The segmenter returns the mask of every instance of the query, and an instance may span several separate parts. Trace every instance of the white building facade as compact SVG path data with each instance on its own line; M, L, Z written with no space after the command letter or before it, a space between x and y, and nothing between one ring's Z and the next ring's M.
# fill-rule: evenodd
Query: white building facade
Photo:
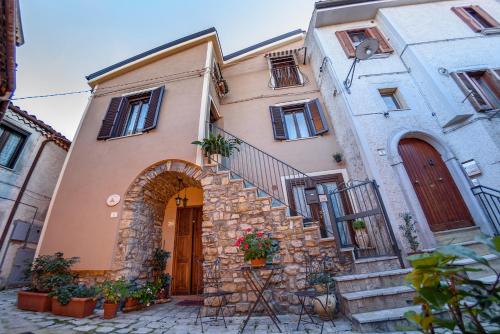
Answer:
M500 3L494 0L460 1L401 0L380 1L323 1L316 4L306 40L310 61L333 122L333 126L347 162L358 168L348 170L351 177L357 179L368 177L377 181L394 231L398 235L403 213L409 212L415 220L421 247L435 247L435 232L478 226L486 233L498 233L471 188L478 185L500 190L500 23ZM379 49L374 56L357 64L350 89L346 88L343 83L354 60L355 46L366 38L379 39ZM402 247L407 249L405 241L399 238Z
M11 104L0 124L0 289L21 285L25 280L24 270L33 259L50 201L70 145L70 141L47 124Z

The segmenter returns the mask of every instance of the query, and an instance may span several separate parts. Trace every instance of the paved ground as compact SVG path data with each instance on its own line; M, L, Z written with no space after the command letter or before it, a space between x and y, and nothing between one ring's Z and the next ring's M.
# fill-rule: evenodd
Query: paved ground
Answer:
M16 290L0 291L0 333L13 334L50 334L107 333L119 334L124 333L178 334L201 333L201 326L195 324L197 307L177 306L175 300L167 304L155 305L145 310L123 314L119 313L115 319L107 320L102 319L102 310L97 310L93 316L83 319L78 319L56 316L49 313L37 313L18 310L15 305L16 301ZM269 318L257 317L251 319L243 334L260 334L279 333ZM205 326L205 334L237 334L243 317L232 317L227 319L228 330L224 328L222 321ZM310 325L302 326L299 331L295 331L298 317L293 315L279 315L284 333L319 333L319 326ZM325 324L324 333L337 333L346 334L351 333L350 323L344 319L337 319L335 329L329 323Z

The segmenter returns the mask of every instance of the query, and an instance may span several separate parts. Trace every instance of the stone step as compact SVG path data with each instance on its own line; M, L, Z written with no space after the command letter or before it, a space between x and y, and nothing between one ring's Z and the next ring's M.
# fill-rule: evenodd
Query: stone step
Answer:
M397 256L385 256L383 257L377 257L373 258L359 259L355 260L354 266L354 270L356 274L361 274L391 270L401 269L401 264L400 266L399 260Z
M405 318L404 314L408 311L420 312L421 308L418 304L414 306L409 306L368 312L353 314L352 317L352 327L353 331L365 333L372 333L376 332L381 333L385 333L397 331L401 331L401 328L410 327L414 327L414 325Z
M474 272L469 272L468 274L469 278L478 279L493 275L495 274L495 272L474 260L472 259L466 258L464 259L460 259L453 262L453 264L473 268L482 269L482 271ZM487 254L482 257L488 260L490 264L496 271L500 271L500 257L494 254Z
M353 292L343 293L340 295L341 305L341 309L346 316L350 317L354 314L401 307L412 305L415 292L413 288L409 286L395 286L393 287Z
M345 315L350 318L354 314L375 311L380 311L386 309L405 307L413 304L413 299L416 293L410 286L397 286L394 287L378 289L347 293L342 294L340 298L340 308Z
M453 245L458 245L466 247L474 251L479 255L485 255L490 253L490 251L488 247L482 243L478 241L474 240L470 241L468 241L457 243L453 243ZM429 249L424 249L423 252L429 252L429 253L434 251L438 248L427 248Z
M339 276L335 277L337 291L340 293L354 292L372 289L376 289L385 288L404 285L407 281L405 279L406 275L412 271L410 267L409 269L399 269L380 272Z
M476 225L472 227L462 228L458 229L436 232L434 233L438 246L442 246L444 245L460 243L469 241L473 241L476 236L480 235L480 229Z

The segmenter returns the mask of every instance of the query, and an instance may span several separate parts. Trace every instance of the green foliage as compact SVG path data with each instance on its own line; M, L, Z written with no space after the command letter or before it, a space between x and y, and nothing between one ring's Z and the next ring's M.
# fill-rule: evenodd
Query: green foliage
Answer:
M59 287L67 285L73 282L75 274L71 273L70 269L72 265L78 262L79 258L75 257L69 258L64 258L64 253L58 252L53 255L43 255L36 258L33 263L24 273L31 279L31 290L39 292L50 292Z
M409 257L410 262L414 269L411 273L407 275L407 279L418 293L413 302L422 306L421 313L410 311L405 314L407 319L417 324L420 331L424 333L435 333L435 328L444 328L454 333L500 333L500 275L485 258L478 255L473 251L462 246L450 245L442 247L430 254L420 254ZM469 278L467 273L482 270L473 268L456 265L453 262L460 258L469 258L474 260L484 268L493 272L496 276L492 284L486 284L481 281ZM488 246L491 253L500 256L500 236L489 239L479 239L482 243ZM449 320L442 316L446 311L450 314Z
M214 154L219 154L224 157L228 157L232 154L234 150L239 151L239 145L241 144L241 140L235 138L225 139L221 134L215 135L210 133L208 137L203 139L202 141L193 141L192 144L199 145L203 150L206 156L208 157Z
M153 283L149 282L144 285L139 287L135 287L134 290L133 290L129 292L129 296L135 299L141 304L148 305L152 303L155 299L157 294L160 289L160 285Z
M48 295L55 296L62 305L66 305L70 302L72 298L92 298L97 296L99 292L98 288L94 286L90 287L83 285L70 284L63 286L57 288Z
M415 223L413 220L413 218L410 213L406 212L399 215L404 220L404 224L399 226L399 229L402 231L403 235L406 239L410 248L413 252L417 251L420 244L418 240L416 232Z
M262 258L266 258L273 253L273 248L272 241L269 237L265 236L263 232L256 229L253 231L249 228L246 235L240 237L236 240L235 245L244 252L244 257L245 261Z
M104 299L106 303L115 304L120 302L120 301L128 296L128 285L126 281L122 278L114 281L108 279L103 282L98 286Z
M153 256L152 265L154 270L160 271L164 271L166 267L167 261L170 257L171 253L162 249L157 248L154 253Z
M366 227L366 222L365 224L364 220L359 219L352 222L352 228L355 230L365 229Z
M158 278L157 282L156 282L159 287L161 288L165 288L169 287L170 284L172 279L170 274L166 273L162 273Z

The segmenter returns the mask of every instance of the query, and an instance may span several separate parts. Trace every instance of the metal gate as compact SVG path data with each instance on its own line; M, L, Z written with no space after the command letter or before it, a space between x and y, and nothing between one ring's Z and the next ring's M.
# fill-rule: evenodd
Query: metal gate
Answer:
M380 195L376 181L372 180L364 181L352 181L338 186L337 189L326 191L328 204L331 217L335 217L332 221L332 227L339 246L342 248L348 248L353 247L355 258L363 258L387 256L397 256L402 261L400 251L395 240L394 234L388 219L387 214Z

